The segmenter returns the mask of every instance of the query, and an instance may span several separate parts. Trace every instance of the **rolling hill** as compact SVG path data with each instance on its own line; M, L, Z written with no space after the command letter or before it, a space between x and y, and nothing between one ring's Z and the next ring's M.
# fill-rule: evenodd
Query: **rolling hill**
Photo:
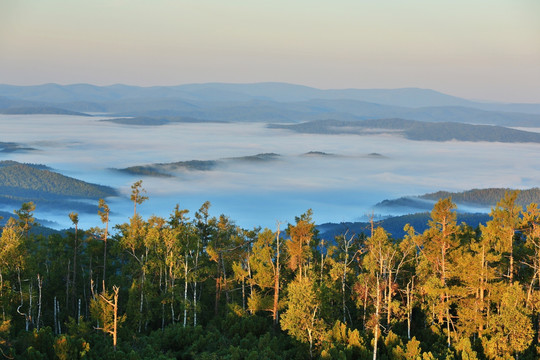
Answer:
M287 129L301 133L324 134L355 134L359 135L390 134L402 136L410 140L439 141L449 141L453 140L466 141L473 141L506 142L513 143L524 142L540 143L540 133L531 132L490 125L476 125L448 122L425 122L394 118L392 119L376 119L356 121L323 120L294 124L268 124L269 128Z
M507 191L512 191L512 189L502 188L488 188L486 189L474 189L461 192L455 192L441 191L415 196L408 196L395 199L391 199L385 200L375 205L375 209L383 210L384 209L408 209L412 212L419 211L429 211L435 202L442 198L446 198L451 197L453 202L457 204L459 210L460 206L484 208L488 209L495 206L500 199L504 196ZM524 208L532 203L540 204L540 188L530 188L532 189L521 190L517 196L516 204Z
M280 156L279 154L271 153L263 153L255 155L229 158L223 158L215 160L192 160L167 163L158 163L143 165L133 166L116 170L134 175L138 175L160 177L170 177L175 176L175 173L189 171L207 171L212 170L219 166L222 166L233 163L248 162L265 162L278 160Z
M0 161L0 205L18 208L24 202L33 201L38 207L64 209L82 209L79 211L93 211L98 207L89 204L83 200L96 200L96 206L98 199L117 195L116 191L110 187L89 183L60 174L43 165L29 164L24 164L12 161Z

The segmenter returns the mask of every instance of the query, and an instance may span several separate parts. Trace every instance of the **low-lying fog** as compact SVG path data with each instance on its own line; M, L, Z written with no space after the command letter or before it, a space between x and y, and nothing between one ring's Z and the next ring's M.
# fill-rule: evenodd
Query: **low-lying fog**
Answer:
M162 126L129 126L100 121L106 118L47 115L0 115L0 141L21 143L39 150L22 153L0 153L0 159L48 165L60 173L86 181L116 187L123 197L107 199L116 222L125 222L134 212L129 200L130 186L141 177L149 200L138 208L144 217L154 214L167 217L177 203L190 210L191 217L205 200L212 202L211 215L226 214L239 225L245 227L261 226L274 227L277 220L290 223L309 208L313 209L316 223L364 220L375 203L386 199L441 190L455 191L492 187L528 188L540 185L540 144L524 144L453 142L415 142L392 136L318 135L299 134L285 130L269 129L259 123L180 123ZM229 163L214 170L179 173L176 178L160 178L133 176L110 170L136 165L194 160L212 160L272 152L282 155L278 161ZM43 213L37 208L35 216L57 221L62 228L71 225L67 214ZM80 213L80 227L100 226L98 215ZM325 152L336 156L302 156L309 151ZM383 156L368 156L374 152Z

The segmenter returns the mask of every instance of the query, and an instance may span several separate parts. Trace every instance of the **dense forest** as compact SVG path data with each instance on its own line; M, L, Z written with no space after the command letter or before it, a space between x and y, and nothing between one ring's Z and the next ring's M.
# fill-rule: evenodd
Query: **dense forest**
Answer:
M425 141L449 141L454 140L475 142L482 141L511 143L525 142L536 143L540 142L540 134L536 133L492 125L469 124L458 122L434 122L404 119L400 118L389 118L385 119L378 118L359 121L341 120L330 119L326 120L317 120L300 123L288 124L269 124L268 128L287 129L301 133L316 134L353 134L362 135L385 134L398 134L410 140Z
M449 197L440 199L433 207L427 229L420 233L407 224L404 238L392 239L384 228L372 222L368 236L347 230L331 239L317 233L310 209L290 224L276 223L275 229L242 229L225 215L211 216L211 205L207 201L193 214L177 205L168 218L153 216L144 220L137 212L147 199L141 180L132 185L133 216L125 223L109 227L109 205L100 199L96 222L102 225L89 229L78 229L79 214L68 213L74 227L64 235L32 235L34 203L23 203L3 227L0 242L0 359L312 359L537 359L540 355L540 210L535 202L522 209L516 202L518 191L506 192L491 212L487 223L476 228L457 222L456 206Z
M25 202L33 202L42 209L52 208L63 209L69 209L75 208L89 212L95 212L98 206L84 202L86 200L96 200L117 194L116 190L110 187L86 182L70 177L61 174L44 165L20 163L15 161L3 160L0 164L0 203L4 206L18 206Z

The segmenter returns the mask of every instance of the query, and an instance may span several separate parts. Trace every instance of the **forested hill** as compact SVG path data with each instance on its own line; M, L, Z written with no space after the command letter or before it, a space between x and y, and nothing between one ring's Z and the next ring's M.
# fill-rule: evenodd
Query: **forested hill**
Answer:
M67 110L59 108L47 106L30 106L26 107L16 107L10 108L0 109L0 114L19 115L39 114L50 115L63 115L86 116L91 116L91 115L75 111Z
M68 177L53 171L43 165L29 164L24 164L13 161L0 161L0 204L10 206L19 207L21 203L31 201L35 202L41 208L50 206L53 202L55 207L63 207L68 206L65 202L69 202L69 209L73 207L74 203L70 200L81 199L97 199L106 197L116 195L116 191L110 187L88 183L83 181ZM87 207L80 203L76 203L76 208L85 211L80 206Z
M489 188L485 189L474 189L462 192L456 192L438 191L438 192L421 195L420 198L430 200L437 201L442 198L446 198L451 197L455 203L489 206L493 206L503 197L505 193L513 190L506 188ZM540 188L533 188L520 191L517 197L516 204L524 207L532 203L540 203Z
M429 227L430 212L421 212L417 213L374 220L374 227L383 227L393 239L400 239L406 236L406 232L404 228L407 224L412 225L417 232L422 233ZM343 222L341 223L326 223L317 225L317 229L321 237L325 239L334 239L335 237L347 232L351 234L363 234L370 237L371 225L369 222ZM465 223L476 229L479 225L486 225L486 222L490 220L490 216L486 213L457 213L457 224Z
M451 197L453 202L462 206L468 206L488 208L495 206L498 201L504 196L506 192L511 191L513 189L501 188L487 188L485 189L474 189L461 192L455 192L441 191L415 196L402 197L397 199L385 200L375 205L375 208L409 208L417 211L410 211L412 212L429 210L435 202L442 198L446 198ZM521 190L518 195L516 201L517 205L524 207L532 203L540 203L540 188L530 188L532 189Z
M0 152L7 153L25 151L31 151L36 150L33 148L27 147L21 144L12 142L0 142Z
M540 143L540 133L537 133L490 125L475 125L453 122L427 122L394 118L389 119L375 119L354 121L328 120L320 120L288 125L274 124L267 125L271 128L287 129L301 133L322 134L355 134L359 135L392 134L399 135L411 140L428 141L449 141L453 140L479 142L477 141L499 142L516 143L523 142Z
M137 116L133 117L124 117L100 120L106 122L110 122L123 125L146 126L158 126L170 124L175 123L223 123L223 121L217 121L201 119L191 117L181 116Z
M195 160L181 161L169 163L157 163L145 165L141 165L133 166L116 170L130 174L137 175L160 177L171 177L180 172L187 171L209 171L214 169L218 166L234 163L256 162L261 163L279 160L280 155L275 153L261 153L259 154L239 157L225 158L214 160Z

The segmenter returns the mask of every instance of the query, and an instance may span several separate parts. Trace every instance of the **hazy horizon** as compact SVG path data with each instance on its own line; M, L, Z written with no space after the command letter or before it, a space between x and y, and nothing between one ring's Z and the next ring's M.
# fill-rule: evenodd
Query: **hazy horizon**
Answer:
M0 82L17 85L53 83L66 84L87 83L99 85L126 84L141 86L161 86L207 82L252 83L272 81L300 84L321 89L423 88L473 100L531 103L540 100L540 2L533 0L516 0L435 2L426 0L371 2L340 0L331 2L298 0L294 2L276 1L265 3L248 1L228 2L217 1L195 2L161 0L151 1L100 0L90 2L19 0L5 0L0 7Z

